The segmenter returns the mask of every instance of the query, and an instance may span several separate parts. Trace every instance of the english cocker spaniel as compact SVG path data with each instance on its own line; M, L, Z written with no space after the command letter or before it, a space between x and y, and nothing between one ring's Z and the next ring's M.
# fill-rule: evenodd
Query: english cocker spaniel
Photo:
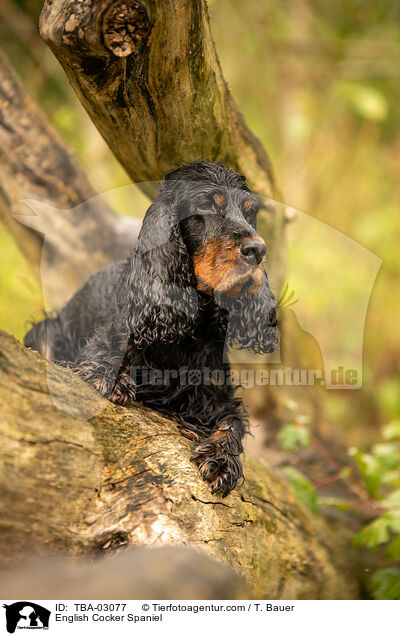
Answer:
M192 461L196 463L204 480L210 483L212 493L229 494L243 474L239 457L243 450L242 440L247 428L247 417L241 400L235 396L235 386L230 380L226 348L228 344L260 353L273 352L278 342L276 306L264 266L266 245L256 230L258 199L249 191L244 177L219 164L196 161L166 174L160 186L159 196L146 212L136 247L128 257L97 272L88 279L56 317L49 317L33 326L25 338L25 345L39 351L49 360L69 366L112 402L127 406L139 401L177 420L181 432L193 441Z

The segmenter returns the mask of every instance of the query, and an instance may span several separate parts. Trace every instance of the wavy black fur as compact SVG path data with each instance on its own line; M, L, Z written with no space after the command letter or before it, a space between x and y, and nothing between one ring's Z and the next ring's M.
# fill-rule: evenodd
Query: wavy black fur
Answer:
M105 396L115 402L128 405L136 400L178 420L182 433L194 441L192 460L198 465L204 479L210 483L212 491L228 495L243 475L239 457L242 452L242 440L247 428L247 418L241 401L234 396L235 389L228 383L217 385L206 383L182 382L182 370L229 370L223 354L227 342L261 353L273 351L277 343L275 302L265 273L258 293L245 292L236 300L222 293L211 294L199 291L192 260L194 252L212 236L220 241L233 240L239 242L247 237L257 237L256 228L257 201L247 188L244 177L229 170L223 165L199 161L182 167L166 175L160 187L160 195L147 211L136 248L129 257L93 274L58 315L36 324L25 337L25 344L61 364L68 364ZM175 370L177 376L168 382L149 384L143 374L146 369ZM215 208L212 197L216 191L225 195L226 203L223 210ZM243 200L250 200L253 207L244 211Z

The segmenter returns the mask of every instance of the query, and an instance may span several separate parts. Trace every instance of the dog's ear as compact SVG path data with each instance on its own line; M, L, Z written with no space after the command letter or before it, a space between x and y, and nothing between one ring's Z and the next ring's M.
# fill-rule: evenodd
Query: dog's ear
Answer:
M198 313L198 296L195 290L190 259L180 231L176 200L173 192L162 192L158 199L148 209L139 235L137 249L133 252L129 286L129 329L136 347L158 344L170 344L183 339L187 334L192 333Z
M245 293L240 298L234 299L224 297L218 298L218 304L228 311L227 342L235 347L252 351L256 353L271 353L279 346L279 333L277 328L276 301L271 291L268 279L265 275L258 293Z

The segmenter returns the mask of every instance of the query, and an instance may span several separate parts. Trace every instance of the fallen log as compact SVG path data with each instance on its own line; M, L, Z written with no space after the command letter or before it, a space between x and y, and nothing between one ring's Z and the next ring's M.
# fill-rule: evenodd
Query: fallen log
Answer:
M286 599L305 598L346 599L360 596L358 555L352 550L348 533L316 518L296 500L285 482L263 462L247 456L244 464L245 482L225 499L211 495L190 459L190 443L179 434L175 423L140 405L127 409L111 404L69 371L47 362L37 354L26 349L4 332L0 332L0 367L1 469L0 566L15 567L29 552L65 554L87 560L135 546L188 546L226 564L243 577L256 598Z

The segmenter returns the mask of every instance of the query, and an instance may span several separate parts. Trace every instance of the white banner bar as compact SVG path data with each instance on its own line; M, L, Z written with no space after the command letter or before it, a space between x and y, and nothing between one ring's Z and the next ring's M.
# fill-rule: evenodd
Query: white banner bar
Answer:
M309 636L344 636L361 633L365 636L373 636L397 625L400 611L400 601L205 601L55 601L2 601L2 633L13 633L18 636L29 635L30 630L47 634L99 634L99 636L113 634L138 634L159 635L167 630L175 635L207 632L224 636L247 635L250 630L275 636L290 634Z

